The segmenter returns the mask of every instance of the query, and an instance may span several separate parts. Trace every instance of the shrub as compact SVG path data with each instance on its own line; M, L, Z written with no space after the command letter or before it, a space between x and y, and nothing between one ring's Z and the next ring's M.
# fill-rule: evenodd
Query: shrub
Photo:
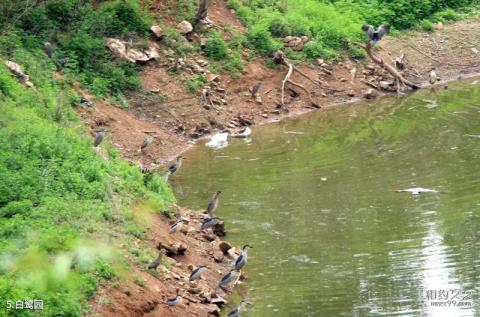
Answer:
M427 20L422 20L421 24L421 28L423 31L427 31L428 32L433 31L433 25L431 21Z
M207 81L205 76L200 74L195 74L197 75L193 75L186 83L188 90L192 93L196 93L200 91L203 86Z
M279 37L284 37L290 35L292 32L291 28L289 24L286 20L286 19L280 16L278 16L274 18L269 22L269 27L268 29L270 33L274 36Z
M205 46L204 51L207 56L212 58L216 60L221 60L225 58L227 56L228 52L228 47L221 34L219 31L212 31L214 32L210 32L210 33Z
M272 36L268 30L262 25L254 25L249 31L247 35L248 41L253 47L256 51L262 54L267 55L274 53L277 49L281 47L280 42L274 40Z

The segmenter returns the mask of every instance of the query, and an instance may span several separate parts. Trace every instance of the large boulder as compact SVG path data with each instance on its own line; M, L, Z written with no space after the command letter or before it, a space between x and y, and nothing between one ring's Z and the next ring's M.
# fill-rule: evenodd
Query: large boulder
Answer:
M153 34L157 40L159 40L163 39L165 35L162 29L158 25L155 25L151 26L150 30Z
M181 21L177 26L178 31L182 34L187 34L193 31L193 27L191 23L187 21Z

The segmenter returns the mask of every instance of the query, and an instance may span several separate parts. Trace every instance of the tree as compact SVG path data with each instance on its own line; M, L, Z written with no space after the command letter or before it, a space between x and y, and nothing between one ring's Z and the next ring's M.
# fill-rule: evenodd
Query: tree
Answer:
M198 24L199 22L207 19L208 12L209 0L199 0L199 5L198 10L196 16L195 24Z

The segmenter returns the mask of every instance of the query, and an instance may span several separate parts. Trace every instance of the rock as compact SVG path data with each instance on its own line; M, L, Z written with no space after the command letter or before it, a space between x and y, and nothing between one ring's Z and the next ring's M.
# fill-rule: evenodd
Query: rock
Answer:
M365 91L364 96L367 99L372 99L376 97L377 96L377 92L372 88L369 88Z
M224 256L220 251L214 251L213 257L215 261L215 262L219 263L223 262Z
M391 83L386 81L380 81L379 83L379 87L380 87L385 90L389 90L391 85Z
M200 288L196 287L192 287L188 289L188 292L192 294L199 294L203 291Z
M205 240L211 242L217 239L217 236L210 234L204 234L202 235Z
M347 95L351 97L355 96L355 91L353 90L349 90L347 93Z
M208 304L206 306L208 313L209 314L217 316L220 316L220 309L217 305L213 304Z
M292 36L286 36L283 40L284 43L288 43L294 40L296 38Z
M204 37L200 37L199 42L200 46L202 49L206 47L207 39Z
M479 50L477 48L473 47L472 46L471 50L474 54L478 54L479 52Z
M208 73L207 74L207 81L210 82L218 81L220 80L220 76L218 74Z
M180 242L176 242L172 243L166 244L160 242L158 247L156 247L160 250L162 248L166 249L167 250L167 254L168 256L173 255L184 255L187 250L188 249L186 245Z
M445 27L444 26L442 22L438 22L435 26L435 27L437 30L441 30Z
M140 51L135 49L126 49L126 42L118 39L112 38L106 38L105 41L106 45L114 55L122 59L125 59L133 63L137 63L142 64L147 62L152 59L158 58L159 56L158 52L155 47L150 47L145 50L146 54Z
M159 40L163 39L165 35L162 29L158 25L155 25L151 26L150 30L154 35L157 40Z
M204 67L208 65L208 61L201 59L197 59L196 61L200 66Z
M324 59L318 58L316 61L319 66L322 66L324 63Z
M225 255L228 251L228 250L232 248L232 245L225 241L223 241L219 244L219 248Z
M185 34L189 33L193 31L193 27L190 22L186 21L181 21L177 26L177 28L181 34Z
M238 255L238 254L235 248L234 247L230 248L227 252L228 256L233 259L236 259Z
M310 39L306 36L301 36L302 43L304 43L304 44L308 42L309 40Z
M14 74L21 83L33 89L35 89L34 85L33 84L30 80L28 75L25 74L22 67L18 64L14 62L10 61L5 61L5 64L8 69Z
M228 301L221 297L214 297L216 298L212 298L210 302L213 304L218 305L216 306L221 307L228 303Z

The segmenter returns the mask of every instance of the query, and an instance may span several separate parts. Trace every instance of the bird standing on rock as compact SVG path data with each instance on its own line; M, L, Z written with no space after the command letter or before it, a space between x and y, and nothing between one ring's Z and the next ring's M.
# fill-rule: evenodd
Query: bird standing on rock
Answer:
M182 157L181 155L176 158L176 162L172 165L169 168L170 175L171 175L178 171L180 168L182 164L182 160L186 158Z
M183 222L184 221L180 220L176 222L170 226L170 228L169 233L172 234L178 232L183 226Z
M201 229L202 231L212 227L216 225L221 219L218 217L211 217L204 220L204 221L201 226Z
M239 271L244 267L247 262L247 257L248 259L247 253L249 248L253 248L249 245L247 244L243 246L243 248L242 253L239 255L235 262L235 269Z
M229 284L237 277L239 273L236 269L232 269L222 277L219 283L219 287L222 288L223 288Z
M381 25L376 31L375 28L371 25L366 24L362 26L362 30L366 33L369 41L372 45L374 45L380 41L384 35L388 33L390 26L387 24Z
M228 313L227 317L239 317L241 313L245 308L248 303L249 302L243 301L241 301L240 305L236 308Z
M95 133L95 139L93 145L94 147L98 147L102 142L106 134L106 132L107 131L103 130Z
M206 212L207 214L212 215L214 211L218 208L219 202L219 197L223 194L222 191L217 191L212 198L209 203L207 207Z
M161 249L158 254L157 258L155 259L146 266L146 269L153 269L155 270L161 263L163 255L167 254L165 249Z
M49 42L47 41L43 43L44 45L44 50L48 57L51 59L53 55L53 50L54 52L52 44Z
M436 71L436 68L435 67L431 69L429 75L429 82L432 86L433 85L437 82L438 78Z
M178 289L176 295L174 298L169 299L164 303L169 306L174 306L180 304L182 301L182 296L179 291Z
M206 265L202 265L192 271L189 280L190 282L196 280L200 278L203 273L207 270L207 266Z
M144 140L140 147L139 151L137 152L141 152L146 148L154 141L154 137L151 135L147 135L147 136Z

